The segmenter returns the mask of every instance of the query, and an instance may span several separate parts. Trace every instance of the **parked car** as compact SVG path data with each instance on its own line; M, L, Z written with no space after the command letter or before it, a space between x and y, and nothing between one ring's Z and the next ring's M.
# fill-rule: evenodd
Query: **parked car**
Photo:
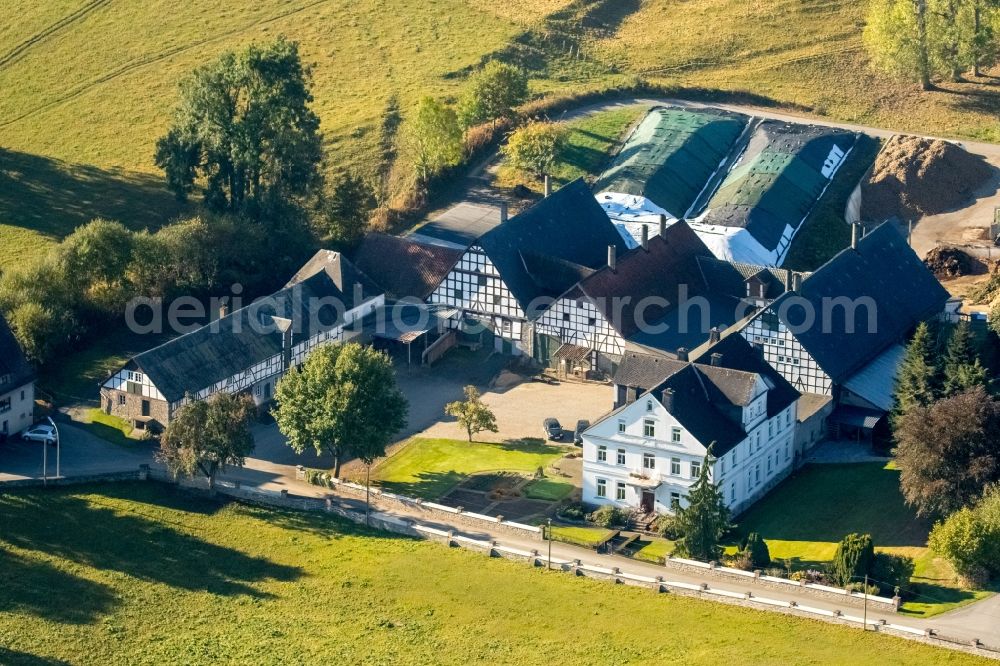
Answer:
M588 420L578 420L576 426L574 437L574 445L582 445L582 436L583 432L589 428L591 424Z
M561 441L563 438L563 430L561 425L557 419L553 418L546 418L543 423L543 428L548 439L554 441Z
M27 441L39 442L45 444L56 445L56 432L52 425L42 424L33 426L22 432L21 435L22 440Z

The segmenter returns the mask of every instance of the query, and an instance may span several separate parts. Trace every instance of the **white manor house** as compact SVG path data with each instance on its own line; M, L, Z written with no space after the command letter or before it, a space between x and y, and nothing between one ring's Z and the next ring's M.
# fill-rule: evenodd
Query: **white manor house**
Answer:
M689 489L698 477L710 444L715 461L710 473L732 511L737 514L757 500L793 469L795 462L795 432L799 393L747 343L736 336L724 340L695 362L659 358L655 361L662 378L654 388L638 396L632 395L628 402L593 425L583 436L583 502L590 504L612 504L645 514L670 513L675 502L683 506Z

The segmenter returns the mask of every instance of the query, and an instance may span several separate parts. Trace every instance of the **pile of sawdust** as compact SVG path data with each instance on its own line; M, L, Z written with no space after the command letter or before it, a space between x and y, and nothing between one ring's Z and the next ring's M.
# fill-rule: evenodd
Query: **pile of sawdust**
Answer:
M944 247L936 247L929 252L924 260L925 264L938 279L947 279L976 273L980 264L968 254L958 248Z
M863 205L862 214L865 219L880 221L896 216L904 220L913 220L925 215L932 215L955 209L969 200L975 191L993 175L993 168L979 156L973 155L953 143L908 136L894 136L877 157L870 179L863 186Z

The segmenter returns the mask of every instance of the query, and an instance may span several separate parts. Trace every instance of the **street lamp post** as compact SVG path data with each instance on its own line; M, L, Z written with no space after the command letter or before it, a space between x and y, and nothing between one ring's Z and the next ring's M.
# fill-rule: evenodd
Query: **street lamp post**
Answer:
M61 478L61 438L58 427L52 418L48 417L47 419L52 426L55 433L55 440L57 449L56 454L56 478Z
M547 529L548 549L547 570L551 570L552 536L552 522L551 518L547 518Z

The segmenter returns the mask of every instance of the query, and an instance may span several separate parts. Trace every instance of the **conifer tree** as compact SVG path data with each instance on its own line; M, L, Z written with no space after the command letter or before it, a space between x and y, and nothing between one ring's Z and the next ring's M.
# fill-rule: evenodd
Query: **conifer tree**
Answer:
M943 392L944 396L952 396L976 386L986 386L986 373L977 353L969 321L962 321L955 326L947 345L944 362L944 381Z
M679 531L682 535L677 544L677 552L683 556L705 561L718 560L722 554L721 539L731 526L729 520L730 514L720 490L710 479L710 470L715 461L711 455L711 445L704 459L698 479L691 487L687 507L678 509L677 523Z
M898 374L895 389L895 406L893 416L895 421L914 406L928 406L936 399L938 391L936 375L934 344L928 324L922 322L918 326L907 348L906 353Z

